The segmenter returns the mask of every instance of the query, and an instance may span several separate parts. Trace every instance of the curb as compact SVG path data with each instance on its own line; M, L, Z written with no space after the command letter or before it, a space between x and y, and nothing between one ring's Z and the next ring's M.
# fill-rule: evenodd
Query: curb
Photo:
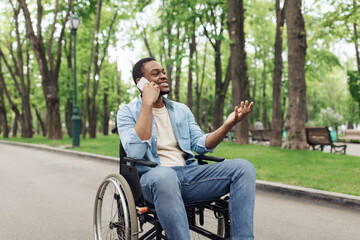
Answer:
M279 183L270 182L258 180L256 182L256 189L259 190L269 191L292 196L295 197L315 201L338 205L344 207L360 210L360 197L358 196L332 192L301 187Z
M313 189L284 184L265 181L260 180L256 180L256 189L271 192L287 195L299 198L304 199L326 203L333 204L344 207L353 209L360 210L360 197L358 196L344 194ZM53 152L61 154L65 154L95 160L105 161L114 163L119 162L118 158L95 154L81 152L42 145L24 143L7 141L0 140L0 143L38 149L41 150Z
M41 150L53 152L63 154L81 157L84 158L90 158L93 160L100 160L110 162L119 162L118 158L101 155L76 151L72 150L63 149L54 147L50 147L46 145L33 144L17 142L6 141L0 140L0 143L25 147L29 148L33 148Z

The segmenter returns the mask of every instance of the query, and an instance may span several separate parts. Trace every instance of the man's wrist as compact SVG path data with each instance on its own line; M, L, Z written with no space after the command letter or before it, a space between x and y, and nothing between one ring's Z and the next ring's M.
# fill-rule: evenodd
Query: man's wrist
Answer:
M223 125L223 126L225 129L225 130L229 132L235 125L235 124L225 122Z
M152 108L154 103L153 103L149 101L143 101L142 106Z

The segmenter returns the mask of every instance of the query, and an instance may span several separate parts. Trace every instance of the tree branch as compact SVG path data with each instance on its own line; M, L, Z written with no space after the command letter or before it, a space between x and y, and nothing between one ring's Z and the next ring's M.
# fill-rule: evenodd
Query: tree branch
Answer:
M18 108L14 103L12 100L8 90L5 83L3 73L2 74L1 58L0 61L0 85L2 89L3 89L7 99L9 103L11 108L15 113L16 116L20 116L20 113Z
M103 55L100 62L99 71L100 71L104 60L106 56L106 52L108 48L110 40L111 32L114 24L116 20L118 15L116 11L112 20L110 24L109 29L107 35L108 36L105 42L105 45L103 49Z
M14 81L16 89L21 93L23 93L20 90L19 84L17 80L16 75L13 71L6 58L4 54L3 53L2 49L0 47L0 58L1 56L5 63L5 64L7 67L10 74Z
M61 32L58 41L57 57L56 62L55 69L51 71L53 71L53 77L55 81L56 79L56 84L57 86L57 82L60 68L61 58L61 54L62 42L64 35L65 31L65 27L67 20L69 16L70 10L71 10L72 0L69 0L68 3L68 7L66 11L65 19L63 19Z
M52 69L54 69L54 58L52 53L51 50L53 40L55 31L56 29L56 20L58 12L59 2L59 0L57 0L56 3L54 14L54 18L52 26L52 28L51 32L50 37L47 48L47 53L49 60L51 70Z

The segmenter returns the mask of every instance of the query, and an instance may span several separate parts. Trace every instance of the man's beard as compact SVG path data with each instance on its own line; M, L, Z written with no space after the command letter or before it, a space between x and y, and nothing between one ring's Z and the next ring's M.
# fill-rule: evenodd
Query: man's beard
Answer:
M162 96L170 93L169 89L168 91L160 91L160 95Z

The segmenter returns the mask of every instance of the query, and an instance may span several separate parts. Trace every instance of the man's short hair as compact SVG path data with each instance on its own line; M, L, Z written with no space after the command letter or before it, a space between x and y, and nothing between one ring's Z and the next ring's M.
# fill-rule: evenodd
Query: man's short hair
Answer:
M156 61L156 59L151 57L147 57L147 58L140 59L134 66L133 68L132 75L134 83L136 84L136 80L137 78L141 78L143 75L143 67L145 63L152 61Z

